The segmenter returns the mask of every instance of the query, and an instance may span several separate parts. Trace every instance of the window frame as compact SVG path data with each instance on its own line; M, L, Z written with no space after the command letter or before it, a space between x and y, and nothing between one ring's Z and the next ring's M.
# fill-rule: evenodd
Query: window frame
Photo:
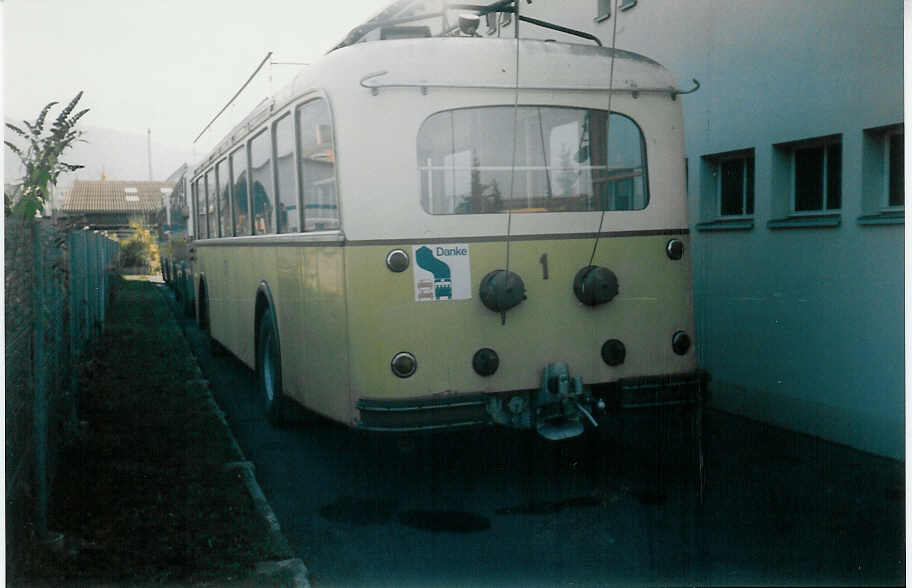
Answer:
M903 193L905 184L904 169L904 128L900 126L889 128L881 134L882 148L883 182L882 193L880 199L880 211L886 213L900 212L904 211L904 199L905 195L903 195L903 204L895 205L890 204L891 180L891 173L892 169L891 162L892 149L891 142L891 137L899 135L903 137L903 155L902 159L903 167L902 173L903 187Z
M207 216L210 212L208 207L210 198L209 190L210 185L210 173L212 180L212 186L214 190L213 214L215 218L215 231L212 230L212 219L207 219L209 238L221 238L220 213L219 204L216 166L212 164L202 175L206 189L207 201Z
M785 146L788 151L789 179L789 216L799 217L808 216L816 216L832 214L841 214L843 208L842 193L843 174L842 170L843 164L841 135L830 135L824 137L789 143ZM797 210L796 171L796 155L799 150L823 149L823 159L820 172L822 176L821 189L821 208L812 210ZM838 145L840 149L839 176L840 181L839 192L839 206L835 208L828 208L829 190L829 181L830 149L833 145Z
M218 159L212 168L215 174L216 192L216 198L218 205L219 233L221 238L233 236L233 210L231 206L230 193L231 182L230 181L231 174L230 169L230 162L227 155ZM228 191L229 189L228 202L228 220L231 230L229 235L222 234L222 215L224 211L221 208L222 177L219 173L219 166L224 163L224 169L227 169L227 173L229 180Z
M256 217L255 210L250 206L254 205L252 152L253 142L266 133L266 149L269 159L268 164L270 168L268 175L268 181L273 184L269 187L271 194L267 192L267 197L274 197L275 192L274 187L274 170L272 154L272 135L270 131L271 125L266 125L251 133L246 142L247 165L248 175L248 208L250 212L251 222L251 235L255 236L276 234L275 215L275 207L274 202L270 202L271 208L270 212L271 230L268 230L263 233L257 233L256 228Z
M202 239L207 238L202 235L201 224L201 219L199 201L199 179L198 177L191 180L191 197L193 209L192 213L194 217L194 231L196 239Z
M298 198L300 233L310 233L326 231L341 231L343 227L343 208L339 184L339 174L335 119L331 101L321 92L317 92L308 95L295 103L289 112L292 116L294 136L295 173ZM332 176L334 188L337 227L328 229L324 228L308 231L304 189L303 183L304 179L301 172L301 145L300 112L308 106L321 101L326 109L329 119L330 131L329 135L332 157Z
M250 213L250 194L249 161L247 161L247 150L244 143L238 143L232 148L228 150L227 155L229 162L229 168L231 176L231 193L230 193L232 213L232 230L233 236L249 236L253 235L252 222L252 216ZM241 235L238 230L238 218L235 194L235 188L236 184L235 177L234 162L235 156L238 152L242 152L245 165L245 178L247 207L249 223L248 222L248 233Z
M537 109L541 118L541 109L545 108L605 113L607 121L605 139L607 145L609 140L611 115L625 119L636 129L639 139L639 149L644 206L637 208L618 209L614 208L595 208L588 210L563 211L559 210L545 210L538 212L547 214L562 213L581 213L604 212L632 213L647 211L652 203L653 198L649 167L649 144L641 124L630 115L617 111L610 111L602 108L582 106L526 103L518 106L520 108ZM482 110L498 108L517 108L514 104L484 104L472 106L459 106L433 112L422 120L415 137L417 154L423 130L428 121L439 115L464 111ZM472 216L476 214L505 214L509 209L503 209L498 211L459 213L455 212L445 213L432 212L429 208L432 199L425 200L423 189L419 178L419 190L418 197L421 208L424 213L431 216ZM597 197L594 190L598 183L613 183L616 191L619 180L612 181L608 178L593 178L593 202ZM421 161L417 161L416 169L420 178L422 171ZM541 169L550 171L551 167L547 164ZM541 148L546 152L544 141ZM478 166L477 169L482 169L487 166ZM616 192L610 198L617 198ZM634 201L633 192L629 198Z
M271 143L273 166L273 178L276 201L275 212L275 224L276 234L286 234L304 232L303 218L302 199L298 166L298 147L297 126L295 114L297 108L288 108L271 123ZM297 206L298 226L299 230L282 233L278 223L278 202L281 197L279 189L278 168L277 136L276 128L284 119L288 119L291 126L292 146L292 160L293 175L292 190L294 194L294 200Z
M754 147L705 156L710 160L715 178L713 184L715 199L713 213L714 218L721 220L742 220L753 219L756 211L756 156ZM742 213L738 214L723 214L722 209L723 204L722 181L723 176L722 167L725 162L742 161L741 207ZM752 164L751 168L753 172L753 180L751 184L753 190L752 199L752 210L748 213L748 178L747 169L749 160Z

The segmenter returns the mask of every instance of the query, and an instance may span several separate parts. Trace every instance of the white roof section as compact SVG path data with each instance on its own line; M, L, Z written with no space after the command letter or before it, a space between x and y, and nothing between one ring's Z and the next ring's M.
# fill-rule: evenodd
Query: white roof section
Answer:
M227 135L200 165L208 164L216 154L224 153L235 141L253 130L275 110L311 91L323 91L333 103L333 96L365 91L372 85L403 84L407 85L512 88L516 82L516 40L460 37L432 37L426 38L363 42L335 50L301 71L292 82L273 97L264 101ZM565 43L520 38L519 43L519 89L554 88L601 90L606 89L673 92L678 89L672 73L650 58L632 52L587 44ZM612 53L614 57L613 82L610 75Z

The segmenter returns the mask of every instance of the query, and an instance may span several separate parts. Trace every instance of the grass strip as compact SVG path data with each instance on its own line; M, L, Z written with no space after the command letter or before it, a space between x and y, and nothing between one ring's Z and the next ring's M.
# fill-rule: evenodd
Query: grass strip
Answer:
M225 429L212 410L207 389L198 380L195 360L156 284L140 279L118 279L106 331L81 371L80 418L88 423L86 431L62 452L51 504L50 529L64 533L69 545L61 554L36 549L25 565L26 582L54 585L93 583L142 583L219 584L250 579L256 563L289 556L271 542L266 523L259 517L237 471L224 471L224 463L240 460Z

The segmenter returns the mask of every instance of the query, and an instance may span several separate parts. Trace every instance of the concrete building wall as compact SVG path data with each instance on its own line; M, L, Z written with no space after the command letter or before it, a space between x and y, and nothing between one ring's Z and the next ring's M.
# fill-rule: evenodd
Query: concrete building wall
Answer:
M698 350L701 364L712 373L713 406L894 458L904 458L903 269L903 230L901 210L883 213L885 139L879 128L903 122L902 61L903 6L899 0L858 3L852 0L692 0L688 2L644 0L597 23L599 0L538 1L520 6L524 14L597 34L607 47L617 18L617 47L651 56L674 72L684 90L692 87L692 77L701 81L700 91L682 97L685 116L690 222L692 232ZM791 142L833 135L841 142L841 207L817 218L793 214ZM754 149L754 212L733 222L720 222L715 160L706 156L744 149ZM523 23L522 36L585 41Z

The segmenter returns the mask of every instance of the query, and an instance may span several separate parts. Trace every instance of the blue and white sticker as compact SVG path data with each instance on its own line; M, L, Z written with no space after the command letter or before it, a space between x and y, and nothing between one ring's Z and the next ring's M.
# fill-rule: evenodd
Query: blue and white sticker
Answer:
M415 301L426 301L471 299L471 282L469 244L428 244L428 245L413 245Z

